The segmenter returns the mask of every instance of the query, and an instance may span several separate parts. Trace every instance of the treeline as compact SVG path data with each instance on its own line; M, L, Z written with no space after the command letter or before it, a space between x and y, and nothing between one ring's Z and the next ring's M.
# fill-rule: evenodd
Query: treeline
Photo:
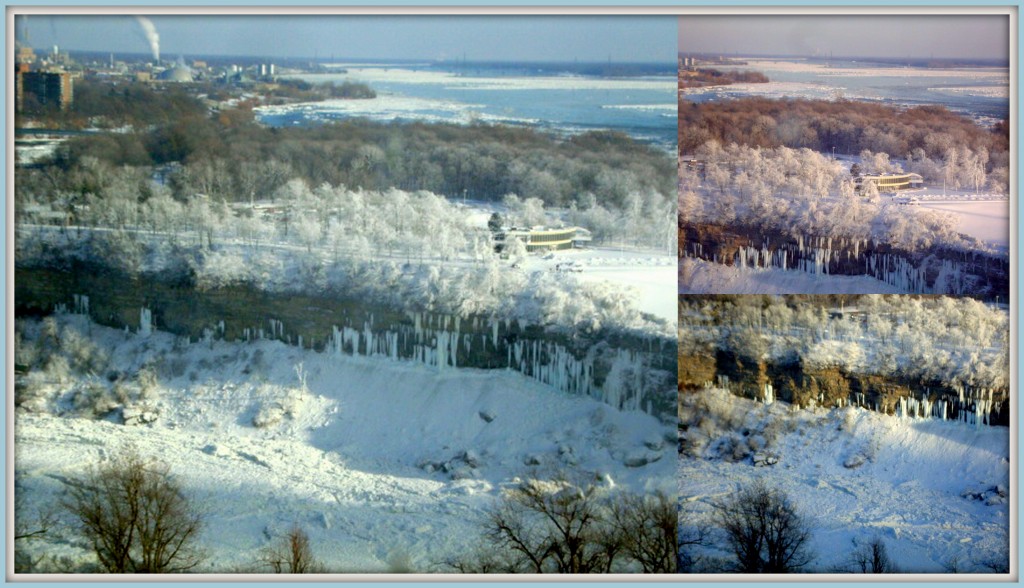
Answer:
M735 83L769 83L769 78L761 72L753 71L724 71L708 68L701 68L693 71L680 69L678 85L679 89L720 85L729 85Z
M691 154L701 145L711 140L724 144L736 143L753 147L773 148L782 146L848 154L867 150L886 153L901 158L917 149L933 159L943 158L948 150L964 147L976 152L985 150L995 158L1005 157L1009 150L1009 126L1005 122L988 131L965 117L951 112L944 107L931 105L908 108L900 108L848 100L771 99L753 97L720 102L696 103L680 100L678 135L680 154Z
M376 92L366 84L348 81L347 80L337 84L329 82L318 84L299 79L281 79L266 88L267 104L277 104L295 101L317 101L331 98L354 99L371 99L376 97Z
M591 195L606 207L623 209L631 192L674 193L675 163L663 151L637 142L619 132L596 131L562 139L535 130L502 126L407 123L382 124L359 120L306 128L268 128L245 120L244 116L184 116L147 131L78 137L64 144L43 174L53 179L62 192L86 194L90 186L74 183L88 174L80 173L86 160L96 160L109 166L174 164L167 180L179 200L198 192L227 202L269 199L289 178L303 179L310 187L325 184L372 190L400 189L410 191L425 190L451 197L495 201L510 193L540 199L548 206L567 207Z
M34 118L48 128L79 129L94 126L99 122L105 127L115 128L128 126L143 128L154 125L166 125L176 121L188 121L207 117L207 107L183 87L175 86L157 87L142 83L112 83L85 78L74 80L74 99L69 108L63 111L54 107L31 112ZM17 126L22 126L19 120Z

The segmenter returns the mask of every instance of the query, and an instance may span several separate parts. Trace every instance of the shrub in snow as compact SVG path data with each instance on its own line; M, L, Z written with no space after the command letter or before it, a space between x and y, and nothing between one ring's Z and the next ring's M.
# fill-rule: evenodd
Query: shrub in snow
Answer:
M282 400L272 400L267 402L260 407L253 419L253 425L259 428L266 428L275 426L286 418L295 419L301 412L307 398L307 393L301 388L288 388ZM259 392L260 395L276 395L273 387L264 384Z
M325 571L323 564L315 557L308 534L301 528L296 525L276 541L260 550L258 564L269 568L272 573L300 574L305 573L321 573Z
M478 414L481 419L488 423L492 422L496 417L495 413L493 411L485 410L481 410Z
M34 341L26 341L22 331L23 326L21 322L16 322L16 330L14 336L14 361L16 366L34 366L40 358L40 349Z
M101 417L109 414L121 406L110 389L101 383L95 381L86 383L81 387L72 392L70 400L73 410L82 415L92 417Z
M879 537L874 537L870 542L860 545L854 540L855 549L851 557L852 568L855 573L898 573L899 571L889 556L884 541Z
M540 455L534 454L528 454L524 459L524 465L531 466L537 466L541 465L543 461Z
M751 453L751 449L747 443L746 438L737 435L733 435L728 438L731 443L731 454L726 456L726 459L736 462L745 460Z
M580 458L576 454L570 446L570 451L564 452L559 452L559 458L561 462L567 466L576 466L580 463Z
M266 428L278 425L284 419L286 412L284 407L279 402L274 402L260 407L252 422L255 427L260 428Z
M159 415L157 412L140 408L132 408L126 407L122 409L122 417L124 425L129 426L147 424L154 422L158 419Z
M31 412L45 412L50 400L55 393L45 380L42 374L37 371L15 381L15 406L20 410Z
M748 445L752 451L756 452L760 451L766 447L767 442L763 435L757 434L748 437L747 442Z
M56 317L49 316L43 319L40 330L40 336L39 341L44 350L52 352L60 349L61 331Z
M156 371L152 366L145 366L139 370L135 377L135 380L138 387L138 400L149 403L156 402L159 398L159 393L160 389Z
M68 358L71 365L75 370L84 373L100 373L107 362L107 354L89 339L72 326L68 326L62 331L60 348L63 354Z
M416 569L408 552L401 548L397 548L388 553L386 560L387 568L389 573L406 574L415 573Z
M689 457L697 457L701 456L708 442L707 438L701 435L697 434L691 429L679 432L679 450L680 454Z

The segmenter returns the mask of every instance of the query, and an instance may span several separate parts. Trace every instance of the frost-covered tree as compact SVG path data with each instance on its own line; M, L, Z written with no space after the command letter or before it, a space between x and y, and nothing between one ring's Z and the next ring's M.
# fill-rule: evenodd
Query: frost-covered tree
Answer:
M510 259L515 263L522 263L525 259L527 255L527 249L525 244L519 237L513 237L505 242L505 252Z
M311 212L303 212L298 214L293 222L293 229L296 237L299 243L306 247L307 252L312 252L313 247L320 242L322 233L320 220Z
M782 491L770 487L762 480L758 480L718 503L715 508L715 524L721 530L727 547L734 558L733 564L735 571L742 573L790 573L803 571L813 559L810 549L811 532L808 522L798 511L791 498Z

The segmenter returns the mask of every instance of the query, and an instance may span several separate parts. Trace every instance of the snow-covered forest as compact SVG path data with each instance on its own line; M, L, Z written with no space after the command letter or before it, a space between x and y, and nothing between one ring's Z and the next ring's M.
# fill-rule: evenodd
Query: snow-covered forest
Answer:
M762 148L731 144L724 147L714 140L695 150L694 157L703 163L701 169L680 160L679 214L681 223L707 223L742 226L806 239L825 238L855 242L879 241L909 252L926 250L933 246L960 249L985 249L982 244L957 232L953 216L939 212L901 205L892 198L881 196L873 184L858 195L849 167L827 155L806 148L794 149L788 147ZM940 174L958 178L973 187L986 184L982 160L987 154L975 154L963 148L949 153L949 160L942 166L922 155L907 171L922 173L930 183ZM858 155L862 168L884 173L903 171L901 166L891 161L889 155L865 150ZM1005 177L997 182L999 194L1004 194L1008 187Z
M947 294L981 292L989 298L1006 297L1008 285L1006 239L964 224L963 217L931 207L914 206L924 199L1004 202L1009 188L1009 163L1005 123L988 130L939 106L903 109L845 101L773 100L754 98L702 104L680 102L679 213L679 256L696 260L680 277L680 293L790 292L779 288L756 288L753 283L733 287L724 267L711 277L716 264L772 271L779 281L793 284L795 294L838 290L780 276L778 272L799 271L818 276L865 276L883 282L876 291ZM881 192L872 181L860 187L857 179L871 174L919 173L925 186L896 194ZM824 280L849 292L864 291L867 283ZM836 119L841 113L854 114L856 123ZM718 237L708 236L708 230L729 233ZM975 263L977 253L985 255L985 263ZM704 277L691 283L697 273Z
M293 182L305 204L280 211L243 207L240 211L196 196L184 206L169 196L154 196L137 208L89 207L99 218L85 227L20 223L16 231L17 267L67 267L84 264L112 268L128 276L144 275L187 282L202 290L241 284L269 292L303 292L365 298L399 310L440 312L455 315L479 314L526 321L560 330L614 328L649 332L672 336L669 324L644 313L627 285L605 281L589 281L567 273L523 271L510 267L517 259L503 260L494 250L491 236L479 213L430 193L348 191L325 188L311 193Z
M961 420L990 423L1006 421L1005 409L1009 387L1009 318L1007 310L968 298L866 295L842 298L841 304L817 297L736 296L723 298L679 297L681 387L698 388L710 382L720 386L730 375L717 368L702 383L692 376L684 382L686 359L723 353L756 365L798 365L803 374L826 373L837 369L844 382L851 376L877 376L902 385L902 389L861 383L830 388L824 384L790 384L789 401L823 403L840 406L853 403L890 413L943 418L951 417L954 405ZM748 378L735 392L768 401L774 400L786 377L762 372L760 377ZM733 380L744 371L758 371L756 367L733 369ZM724 359L719 368L735 365ZM814 390L809 398L798 391Z
M1009 122L1003 119L987 129L967 117L936 104L903 108L857 100L772 99L753 97L701 103L690 102L681 96L679 102L679 152L683 155L691 153L712 139L722 144L735 143L764 148L784 146L828 152L834 147L839 154L855 154L865 150L888 153L894 159L920 159L921 153L934 160L944 159L948 152L965 148L974 153L987 153L991 158L985 162L987 170L1009 169Z

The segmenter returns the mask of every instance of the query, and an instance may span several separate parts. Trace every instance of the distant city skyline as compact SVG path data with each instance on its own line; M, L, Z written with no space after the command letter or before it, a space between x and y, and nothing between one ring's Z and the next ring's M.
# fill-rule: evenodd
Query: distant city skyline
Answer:
M675 16L500 16L429 15L385 16L339 15L281 15L253 16L207 15L146 15L155 28L161 58L169 61L180 55L211 55L295 58L376 59L510 61L675 62L677 21ZM34 15L17 17L15 34L20 42L27 36L30 46L48 50L55 45L70 51L150 53L150 44L142 23L132 14L122 16L92 15Z
M835 56L888 58L997 59L1007 60L1009 56L1009 17L1004 15L694 15L680 17L679 48L681 52L753 55Z

